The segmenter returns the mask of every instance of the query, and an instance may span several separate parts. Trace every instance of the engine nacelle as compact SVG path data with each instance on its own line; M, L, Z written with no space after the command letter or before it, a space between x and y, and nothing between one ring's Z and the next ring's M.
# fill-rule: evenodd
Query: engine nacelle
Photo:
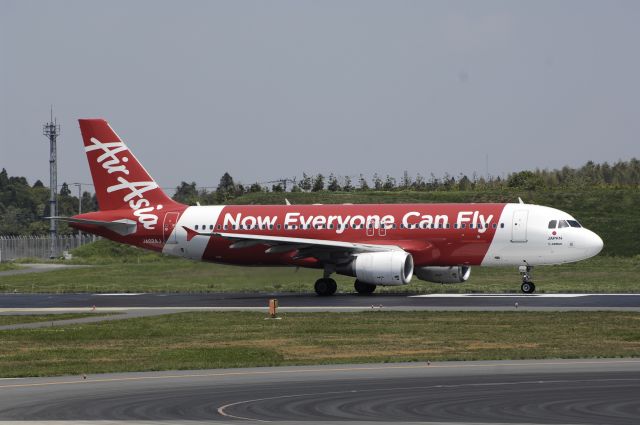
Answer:
M362 282L375 285L403 285L409 283L413 275L414 264L412 256L408 252L397 250L399 251L375 252L358 254L348 265L340 266L336 268L336 273L355 277Z
M431 282L440 283L461 283L467 281L470 276L471 268L468 266L428 266L424 267L416 268L414 272L419 279Z

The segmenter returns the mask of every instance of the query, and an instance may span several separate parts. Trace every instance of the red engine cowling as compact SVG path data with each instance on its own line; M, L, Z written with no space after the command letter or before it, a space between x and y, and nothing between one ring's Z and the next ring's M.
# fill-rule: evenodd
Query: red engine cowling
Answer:
M428 266L426 267L416 268L414 272L419 279L431 282L440 283L461 283L467 281L470 276L471 268L468 266Z

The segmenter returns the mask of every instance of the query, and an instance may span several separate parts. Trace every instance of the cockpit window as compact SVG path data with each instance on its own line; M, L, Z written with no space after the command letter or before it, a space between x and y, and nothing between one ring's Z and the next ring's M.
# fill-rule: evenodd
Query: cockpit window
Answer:
M574 220L567 220L567 221L571 227L580 228L582 227L578 221Z
M560 219L558 228L563 228L570 227L570 226L567 222L566 220L561 220Z
M548 228L551 229L555 229L557 225L557 220L551 220L549 223Z

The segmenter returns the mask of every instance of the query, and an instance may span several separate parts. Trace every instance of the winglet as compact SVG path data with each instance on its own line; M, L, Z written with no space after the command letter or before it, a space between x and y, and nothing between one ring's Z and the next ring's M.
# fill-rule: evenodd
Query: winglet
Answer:
M285 199L285 204L287 205L291 205L290 201L286 198Z
M523 200L520 198L522 197L518 197L518 200L520 204L524 204Z

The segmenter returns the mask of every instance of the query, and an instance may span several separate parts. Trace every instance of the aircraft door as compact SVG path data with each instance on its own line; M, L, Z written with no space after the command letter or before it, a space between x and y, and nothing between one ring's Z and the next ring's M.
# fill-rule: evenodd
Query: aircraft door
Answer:
M512 227L512 233L511 242L518 242L520 243L527 242L527 228L528 210L517 210L513 212Z
M178 212L169 212L165 214L163 225L163 237L166 243L170 243L173 244L177 243L177 232L173 232L176 226L178 220L179 214Z
M366 224L365 226L366 228L366 232L367 236L371 237L375 235L375 230L377 226L377 224L375 220L371 219L369 219Z

